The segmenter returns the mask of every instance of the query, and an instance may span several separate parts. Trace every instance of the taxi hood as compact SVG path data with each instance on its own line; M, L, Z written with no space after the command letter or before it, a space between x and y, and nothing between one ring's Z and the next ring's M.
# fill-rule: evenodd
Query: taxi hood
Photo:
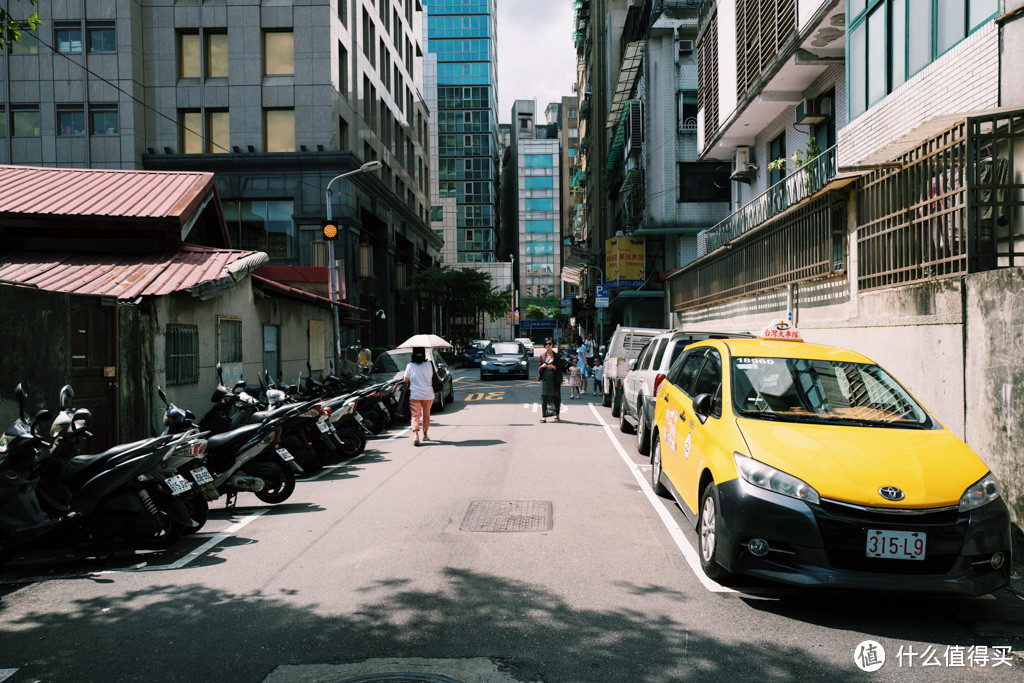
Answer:
M738 417L737 424L748 447L746 455L801 479L816 489L822 498L875 507L910 508L930 508L956 505L966 488L986 475L989 470L980 458L958 438L946 429L914 429L786 423ZM879 488L893 485L904 491L905 499L892 503L880 497Z

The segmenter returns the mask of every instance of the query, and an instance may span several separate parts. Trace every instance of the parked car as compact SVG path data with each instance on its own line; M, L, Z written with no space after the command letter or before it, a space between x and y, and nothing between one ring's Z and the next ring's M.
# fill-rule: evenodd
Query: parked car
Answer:
M411 360L411 349L395 349L380 354L374 361L369 373L372 382L385 382L392 379L404 376L405 368ZM454 402L453 378L447 365L437 349L427 349L428 361L432 359L436 370L442 382L442 391L435 396L435 410L439 412L443 411L445 405Z
M1009 514L997 481L985 463L882 367L861 354L847 349L800 342L797 330L780 321L765 328L758 339L707 340L688 347L659 386L651 455L651 482L657 493L670 493L697 529L700 562L706 575L717 580L733 572L801 586L935 592L977 595L993 591L1009 584L1011 543Z
M655 396L660 383L685 347L697 341L708 339L737 338L753 338L749 333L727 333L673 330L653 337L640 353L636 360L629 361L629 369L622 381L619 421L620 432L628 433L637 432L636 446L639 453L646 456L649 452L651 425L653 421Z
M629 361L637 358L641 351L654 336L669 331L665 329L624 327L620 325L616 327L610 338L603 362L602 380L603 406L612 408L612 417L619 417L621 409L621 383L629 369Z
M483 380L490 376L520 376L525 379L529 379L529 360L532 356L519 341L515 341L509 342L494 342L488 345L481 360L480 373L480 379Z
M478 367L485 348L491 341L487 339L475 339L469 341L463 353L463 366L468 367Z
M522 338L516 338L513 340L522 344L531 357L533 356L535 350L533 341L528 338L520 337Z

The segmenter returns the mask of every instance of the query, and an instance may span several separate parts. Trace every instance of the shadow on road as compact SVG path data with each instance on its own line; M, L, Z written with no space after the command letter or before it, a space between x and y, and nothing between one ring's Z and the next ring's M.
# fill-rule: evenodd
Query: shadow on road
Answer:
M815 654L815 643L781 643L766 634L764 640L731 642L682 627L667 615L623 609L597 610L579 607L536 585L458 568L446 568L429 590L415 589L402 580L336 577L374 597L344 614L325 615L322 604L294 605L296 589L282 587L278 596L255 591L233 592L198 584L154 585L113 597L73 597L58 610L30 605L25 613L6 614L2 666L21 666L19 676L43 678L50 681L139 679L160 671L165 680L190 679L198 669L183 668L181 647L146 647L144 658L137 647L99 647L99 643L139 643L140 633L188 636L188 662L202 662L203 678L258 681L280 664L336 663L383 657L490 658L520 681L662 681L850 679L857 671L851 659L849 666L836 667ZM63 634L89 634L96 647L81 648L73 658L53 638ZM648 593L656 588L624 584L624 589ZM683 595L671 595L679 609L686 609ZM331 577L326 574L321 588L330 590Z

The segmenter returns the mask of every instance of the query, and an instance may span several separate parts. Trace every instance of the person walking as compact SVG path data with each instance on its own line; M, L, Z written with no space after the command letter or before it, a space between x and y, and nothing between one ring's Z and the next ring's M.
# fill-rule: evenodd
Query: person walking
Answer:
M593 337L593 333L588 333L587 339L584 343L585 351L585 360L588 369L593 367L595 358L596 344Z
M582 391L586 392L586 377L585 368L587 367L586 358L586 346L582 340L577 350L577 356L576 361L581 371L581 383Z
M573 358L568 372L569 376L570 398L579 398L581 395L581 387L583 383L583 379L582 370L576 358Z
M547 337L539 362L539 377L541 385L541 410L542 414L540 422L545 423L550 403L554 421L560 421L560 389L563 379L563 362L559 353L554 350L552 339Z
M423 441L429 440L430 412L435 395L432 384L433 365L427 362L425 347L413 347L411 357L411 361L406 367L404 375L404 383L409 389L409 401L411 417L411 426L414 438L414 446L420 446L421 442L419 432L421 425L423 430Z

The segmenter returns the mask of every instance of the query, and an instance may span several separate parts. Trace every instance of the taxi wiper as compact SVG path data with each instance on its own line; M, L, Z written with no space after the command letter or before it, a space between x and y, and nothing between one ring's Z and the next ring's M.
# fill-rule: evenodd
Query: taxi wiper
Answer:
M742 416L754 419L762 419L771 421L805 423L821 423L822 421L819 417L810 415L801 415L772 412L748 411L741 411Z
M864 419L850 418L837 418L829 421L845 425L885 428L899 428L926 429L926 426L916 422L900 421L877 421Z

